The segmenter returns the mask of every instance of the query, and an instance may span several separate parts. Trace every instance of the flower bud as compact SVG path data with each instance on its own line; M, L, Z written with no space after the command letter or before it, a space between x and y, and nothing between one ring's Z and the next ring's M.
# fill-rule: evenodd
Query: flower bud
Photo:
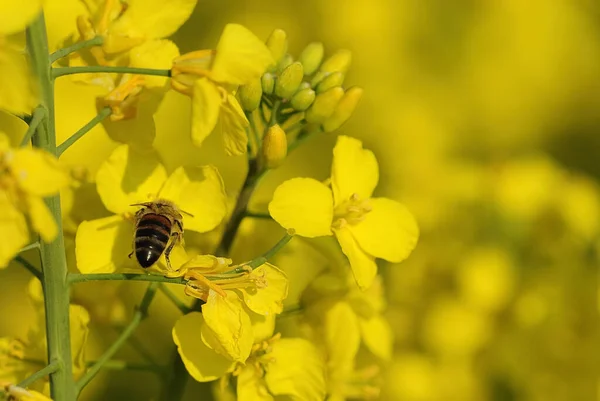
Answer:
M334 87L342 85L344 80L344 73L337 71L332 73L326 77L317 85L316 90L318 94L322 93Z
M277 66L276 70L277 74L281 74L284 70L294 62L293 57L289 54L285 54Z
M304 68L304 72L306 75L310 75L316 71L321 63L323 57L324 51L324 47L322 43L318 42L313 42L306 46L306 48L302 52L299 59L302 64Z
M300 91L309 88L311 88L311 84L309 82L303 81L299 86L297 91L299 92Z
M268 36L266 43L267 48L269 49L276 63L278 63L286 53L288 47L287 36L286 32L280 29L276 29Z
M240 104L244 110L250 112L256 109L259 105L261 100L262 94L262 87L261 80L258 78L250 82L249 84L240 86L238 91L238 95L240 102Z
M261 81L262 89L263 93L267 94L269 95L273 93L275 83L275 79L272 73L266 73L262 76Z
M337 105L344 94L344 89L340 87L336 87L330 89L327 91L316 96L314 101L310 108L306 111L305 116L306 121L310 123L320 123L324 121L333 114Z
M338 51L332 55L326 60L322 63L320 71L331 72L339 71L345 74L351 63L351 51L343 49Z
M352 87L347 90L337 105L332 115L323 122L322 126L325 132L330 132L335 130L342 126L351 116L356 108L357 105L361 98L363 93L363 89L359 87Z
M286 134L280 126L276 124L270 127L263 139L262 153L266 166L271 169L279 167L285 159L287 154L287 141Z
M287 99L291 97L296 93L301 82L303 77L303 68L301 62L294 62L284 69L281 74L278 78L275 85L275 94L283 99Z
M290 103L293 108L298 111L303 111L309 108L315 99L316 96L315 91L310 88L306 88L297 92L292 98Z

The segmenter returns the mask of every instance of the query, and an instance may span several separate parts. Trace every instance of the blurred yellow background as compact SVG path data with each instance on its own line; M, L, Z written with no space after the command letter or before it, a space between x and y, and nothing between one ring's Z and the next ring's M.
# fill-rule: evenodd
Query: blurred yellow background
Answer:
M379 158L381 180L376 194L404 202L415 215L422 231L418 246L408 260L398 265L381 265L388 301L387 315L396 338L394 359L386 369L381 399L405 401L472 400L506 401L593 400L599 396L598 313L600 306L597 299L600 235L600 3L590 0L448 0L327 1L200 1L191 19L173 37L181 52L214 47L226 22L242 23L263 39L276 27L286 30L290 42L289 52L296 57L310 41L323 41L328 55L340 47L353 51L353 62L344 86L358 85L366 89L356 114L337 132L360 138ZM254 200L259 207L268 201L275 187L284 179L298 175L327 178L335 135L323 135L291 155L285 166L267 178ZM86 399L148 400L157 397L158 385L147 372L106 372L86 390ZM172 349L170 330L178 312L163 298L149 310L151 316L137 335L159 361L167 361ZM24 334L30 321L13 317L31 315L30 305L13 303L22 295L28 279L26 272L13 268L0 271L0 301L15 307L1 323L1 335ZM226 159L217 151L218 139L210 138L198 161L218 164L229 191L235 191L243 178L244 158ZM129 283L118 285L104 284L125 300L124 314L130 313L144 287ZM89 353L98 356L117 334L93 331ZM179 112L164 130L190 130L186 109ZM201 399L193 390L187 399ZM195 384L195 390L204 391L208 387Z

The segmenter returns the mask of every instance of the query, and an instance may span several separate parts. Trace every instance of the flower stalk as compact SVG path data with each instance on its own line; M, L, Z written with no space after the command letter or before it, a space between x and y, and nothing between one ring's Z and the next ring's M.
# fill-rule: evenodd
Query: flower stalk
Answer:
M60 67L52 68L52 77L55 78L68 75L86 73L126 73L156 76L171 77L171 70L156 69L115 66L78 66L74 67Z

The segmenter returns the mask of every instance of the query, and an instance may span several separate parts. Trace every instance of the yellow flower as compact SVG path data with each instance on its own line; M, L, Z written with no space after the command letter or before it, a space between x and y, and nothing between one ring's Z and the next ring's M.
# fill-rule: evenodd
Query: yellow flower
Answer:
M56 224L42 198L53 195L69 185L70 179L68 173L61 168L56 158L41 149L31 148L11 148L8 137L0 131L0 206L2 213L0 220L0 235L3 239L0 248L0 267L5 267L12 258L29 240L29 234L25 214L29 216L33 230L40 234L42 241L51 242L58 234Z
M226 213L226 197L220 175L214 166L188 167L179 167L168 176L165 168L153 154L139 153L124 144L115 150L99 169L96 176L96 187L105 208L116 215L81 223L76 233L76 255L78 268L82 273L101 272L111 272L125 264L131 251L134 232L132 217L138 208L130 205L160 199L170 200L189 215L184 215L183 221L184 229L199 232L207 232L219 225ZM132 268L135 262L131 261Z
M9 384L4 386L4 390L6 395L8 395L7 401L53 401L50 398L36 391L22 388L15 385Z
M272 217L285 228L294 228L298 235L308 237L335 235L344 253L348 257L355 279L361 288L368 288L377 274L376 257L396 263L406 259L416 245L419 232L415 219L403 205L391 199L371 197L378 181L378 165L374 155L371 151L363 149L361 141L345 136L340 136L334 149L330 188L325 184L310 178L296 178L286 181L277 188L269 205L269 211Z
M222 131L226 151L231 155L243 154L246 150L247 144L246 128L249 124L238 102L234 96L233 91L237 86L247 84L260 77L273 61L271 54L265 44L244 27L237 24L227 24L215 50L201 50L182 55L173 61L171 85L175 90L192 97L192 140L196 146L200 146L208 135L216 128Z
M266 263L254 269L244 265L230 266L231 260L207 255L200 255L183 265L178 275L182 275L187 279L186 294L203 300L202 313L204 324L201 330L203 342L217 353L236 362L245 362L256 337L252 325L252 321L255 314L271 318L283 311L283 302L288 292L288 283L286 275L274 265Z

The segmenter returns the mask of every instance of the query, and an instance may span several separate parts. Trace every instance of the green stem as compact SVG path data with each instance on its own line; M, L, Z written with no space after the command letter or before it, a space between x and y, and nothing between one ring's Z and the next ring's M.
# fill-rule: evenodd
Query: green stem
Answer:
M32 274L41 281L43 280L43 273L21 256L17 255L14 259L21 264L24 267Z
M160 283L159 288L168 299L183 313L181 314L186 314L190 312L191 308L187 305L173 293L170 289L166 287L164 283Z
M91 274L69 273L68 278L68 284L93 281L110 281L114 280L119 281L137 281L154 282L175 284L179 284L183 285L187 284L187 280L180 277L174 278L170 278L159 275L149 274L125 273L103 273Z
M112 113L110 107L105 107L99 111L99 113L81 128L68 138L62 143L57 147L57 155L59 156L78 140L82 137L93 128L100 123Z
M254 156L257 157L261 149L262 145L262 139L258 133L258 132L254 118L254 112L245 112L246 118L248 119L249 123L249 128L251 132L252 136L252 138L256 146L255 152Z
M151 283L148 287L139 306L130 322L117 339L104 353L88 370L76 383L76 388L78 393L89 383L100 370L104 364L108 362L121 347L127 341L137 328L143 319L147 316L148 308L154 297L159 283Z
M58 370L60 365L58 361L54 361L49 364L43 368L33 374L22 381L17 385L18 387L25 388L27 387L39 379L55 372Z
M32 118L30 122L27 130L20 144L22 147L28 145L33 135L37 129L39 124L43 121L46 116L46 110L43 106L39 106L34 110Z
M269 121L265 128L265 135L268 129L268 128L276 124L277 124L277 120L279 109L281 105L281 101L277 100L276 100L273 105L271 112L270 120Z
M89 47L98 46L103 44L104 38L100 36L98 36L91 39L73 44L73 45L60 49L56 51L50 55L50 62L53 63L59 59L67 56L70 54L82 49Z
M38 241L35 242L30 244L24 247L19 250L19 253L23 253L32 249L39 249L40 247L40 242Z
M125 73L158 76L171 77L171 70L142 68L109 66L79 66L77 67L57 67L52 69L52 77L56 78L67 75L86 73Z
M41 243L40 253L43 271L44 305L45 309L47 352L49 361L56 361L57 369L50 373L50 390L52 399L63 401L74 401L76 397L76 390L73 378L70 334L69 309L70 295L67 280L67 267L62 226L62 218L59 194L45 199L46 204L53 220L56 222L58 235L51 243ZM45 109L46 115L32 139L34 146L44 149L53 155L57 155L55 126L54 103L54 91L44 17L42 12L26 30L27 44L33 72L37 78L40 91L41 106Z

